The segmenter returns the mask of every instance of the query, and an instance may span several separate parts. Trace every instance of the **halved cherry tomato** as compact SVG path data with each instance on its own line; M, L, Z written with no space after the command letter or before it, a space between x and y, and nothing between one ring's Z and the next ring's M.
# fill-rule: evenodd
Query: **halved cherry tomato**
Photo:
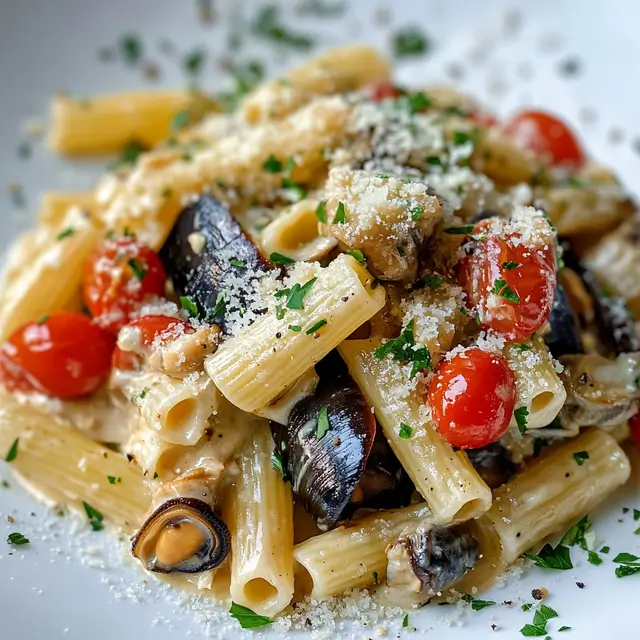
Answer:
M629 420L630 434L633 441L635 442L636 446L640 447L640 410Z
M519 113L507 123L505 130L522 144L539 154L547 157L553 165L563 165L578 169L585 164L585 156L580 145L571 129L561 120L546 112L532 110Z
M381 102L385 100L398 98L402 93L402 91L389 82L377 82L371 84L366 87L365 92L369 99L375 102Z
M54 312L41 322L30 323L17 330L0 348L0 381L10 391L42 392L48 395L64 399L80 397L91 394L99 388L108 375L114 343L114 337L92 322L88 316L73 312Z
M434 422L437 429L452 446L465 449L483 447L498 439L507 429L512 417L517 397L515 377L504 358L476 348L471 348L456 355L449 361L443 361L438 368L430 384L428 396Z
M126 236L106 240L88 260L85 266L83 285L83 294L85 303L91 314L100 326L113 333L117 333L121 327L129 322L132 312L147 298L153 296L164 296L166 276L163 266L157 255L151 248L132 237Z
M139 343L141 347L148 350L156 343L161 344L168 342L183 334L192 332L193 328L188 323L173 317L158 315L148 315L126 325L126 329L137 330L139 334ZM143 361L142 355L135 351L125 351L116 346L113 355L112 364L113 368L126 371L135 371L140 369Z
M460 263L460 282L467 296L467 302L471 308L475 307L482 327L493 331L512 341L525 341L544 325L550 314L555 294L556 279L555 266L555 248L548 247L533 249L520 242L516 234L501 236L482 237L478 240L473 240L469 246L470 255L465 256ZM482 229L482 223L475 228Z

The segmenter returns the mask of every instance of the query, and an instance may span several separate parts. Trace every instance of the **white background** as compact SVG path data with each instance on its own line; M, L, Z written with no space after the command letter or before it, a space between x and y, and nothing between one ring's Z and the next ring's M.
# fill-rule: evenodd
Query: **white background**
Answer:
M632 141L640 136L639 97L640 5L632 0L516 1L438 0L361 1L349 2L349 15L339 20L293 19L297 29L316 33L322 48L353 40L367 40L385 49L393 27L420 24L430 36L434 53L421 61L401 64L398 77L415 85L447 80L446 67L455 61L465 69L460 85L505 116L523 105L538 105L561 113L576 126L590 153L602 161L615 167L633 192L640 193L640 151L634 151ZM67 90L75 96L137 88L146 83L139 71L120 62L100 63L96 54L99 47L112 45L125 31L140 33L150 60L158 63L162 74L158 86L176 87L185 84L179 56L201 45L210 55L201 82L207 90L221 87L224 78L215 60L225 50L224 24L232 2L219 2L220 23L207 27L196 21L196 0L0 0L0 252L18 231L29 226L41 189L81 189L90 187L105 162L71 163L56 158L37 142L30 160L19 160L16 150L24 136L25 120L32 118L46 119L48 98L56 91ZM106 638L172 640L202 633L202 626L191 613L142 583L144 576L133 568L117 569L119 558L96 550L90 559L66 548L111 541L105 533L71 532L20 493L1 462L0 477L11 481L12 490L0 489L0 639L102 640ZM525 578L487 596L497 601L514 600L513 607L501 605L457 619L444 607L433 607L411 616L411 623L440 640L456 640L523 637L517 631L533 617L520 611L519 604L531 601L530 588L546 586L561 618L549 624L550 636L592 640L613 636L621 640L638 638L637 610L640 576L619 580L613 577L614 565L608 560L600 568L587 565L582 553L574 550L574 571L545 573L533 568ZM621 506L640 507L637 481L595 520L597 536L615 552L626 551L640 555L640 536L634 536L631 514L622 515ZM272 73L302 57L287 52L274 58L269 47L256 50ZM5 184L18 181L25 191L26 208L14 208L5 192ZM29 536L33 544L13 551L4 543L9 532L18 530ZM573 78L562 77L557 68L570 57L580 61L580 72ZM390 6L393 25L381 26L374 17L376 7ZM505 13L517 10L521 16L520 30L505 29ZM168 37L175 45L177 54L173 59L159 52L158 42ZM389 625L388 637L419 637L399 628L399 622ZM623 132L623 140L615 145L608 140L613 127ZM239 632L209 627L228 639L239 637ZM357 638L375 637L375 629L354 631ZM139 604L122 597L128 583ZM249 13L259 2L234 3ZM557 636L559 625L572 626L572 630ZM5 522L9 514L17 520L12 526ZM577 589L576 580L587 584L584 590ZM293 2L280 3L290 12Z

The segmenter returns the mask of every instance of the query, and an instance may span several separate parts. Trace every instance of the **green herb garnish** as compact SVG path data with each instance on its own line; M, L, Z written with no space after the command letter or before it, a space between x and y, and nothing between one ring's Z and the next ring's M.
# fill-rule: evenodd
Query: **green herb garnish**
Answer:
M107 476L107 478L110 484L114 485L121 482L121 478L119 477L111 476Z
M181 307L187 312L190 317L198 317L198 307L195 301L191 297L187 296L181 296L180 299Z
M307 190L303 187L294 181L289 178L283 178L282 183L282 188L288 200L292 202L297 202L307 197Z
M579 466L582 466L589 458L589 453L586 451L579 451L581 452L576 452L573 454L573 458Z
M224 296L221 291L217 296L215 305L211 313L211 317L215 317L224 314L226 311L226 302Z
M295 332L300 332L302 329L300 325L290 325L289 324L288 329Z
M542 626L530 624L526 624L520 631L523 636L528 637L532 637L547 636L546 626Z
M275 314L277 319L280 320L284 318L285 313L284 309L280 306L276 306L275 310Z
M282 172L283 167L282 162L272 155L271 154L262 166L262 169L270 173L278 173Z
M229 261L231 265L236 267L241 268L246 266L245 262L236 258L231 258Z
M330 430L331 426L328 415L328 407L325 405L320 408L317 419L317 425L316 436L318 440L320 439Z
M506 269L507 270L513 270L521 266L522 266L521 263L510 261L506 261L502 263L502 268Z
M270 459L272 467L278 471L281 475L284 482L288 482L288 475L287 477L286 467L282 453L274 449Z
M474 226L472 225L465 225L467 226L450 227L445 229L444 232L448 234L455 235L468 235L473 232Z
M28 544L30 543L29 539L25 537L22 533L15 532L9 534L7 540L8 544L18 546Z
M407 27L396 32L393 37L393 47L395 58L402 58L418 56L425 54L430 50L430 43L423 31L416 27Z
M438 290L444 282L444 277L436 275L432 275L426 274L428 275L423 276L422 281L425 285L435 290Z
M101 512L94 508L86 502L82 501L84 508L90 524L94 531L102 530L104 526L103 521L104 518Z
M18 453L19 437L13 441L5 458L6 462L12 462L16 458Z
M65 239L75 234L75 229L72 227L68 227L59 232L56 236L56 240L60 241L61 240Z
M232 602L229 612L232 618L235 618L243 629L246 629L262 627L272 623L272 619L265 616L258 615L250 609Z
M603 563L603 561L597 553L593 551L589 550L588 551L588 562L592 564L593 565L599 565Z
M320 222L325 223L327 222L326 205L326 201L320 201L317 206L315 212L316 217Z
M325 319L321 319L314 324L308 329L305 332L306 335L310 335L314 333L327 324L327 320Z
M547 543L538 554L525 553L524 556L533 561L536 566L543 568L559 570L567 570L573 568L571 560L569 548L561 543L554 547Z
M192 76L196 76L200 74L204 65L206 57L206 52L203 50L196 50L186 56L183 61L183 67L186 73Z
M412 427L404 423L401 423L400 426L399 433L399 437L403 439L410 439L412 435L413 431Z
M514 411L514 417L515 417L519 432L523 435L525 435L527 428L528 417L529 413L527 408L523 406L519 408Z
M295 263L295 260L277 252L272 252L269 257L273 264L281 266L293 264Z
M139 37L134 34L127 34L120 39L119 44L119 50L126 63L130 65L134 65L139 62L143 52L143 46Z
M339 202L336 211L335 215L333 219L333 224L344 224L348 222L347 216L346 215L345 206L343 202Z
M363 252L361 250L357 249L351 249L347 251L347 255L348 254L355 258L358 262L362 263L366 262L366 259Z
M147 274L147 271L139 260L134 258L127 261L127 263L131 269L133 273L139 281L143 280Z
M303 285L295 284L293 286L289 291L285 306L290 309L296 309L300 310L303 309L303 302L305 297L310 291L318 277L314 277Z
M415 348L414 323L413 318L409 323L402 331L398 338L388 340L379 347L374 350L374 356L379 359L386 357L389 353L397 361L404 363L409 362L413 363L411 377L414 377L419 371L433 369L432 361L429 350L425 347Z
M470 603L472 611L479 611L487 607L496 605L496 601L490 601L486 600L476 599L468 595L463 598L465 602Z
M571 527L564 535L560 543L569 547L577 545L584 550L587 550L587 544L585 535L591 528L591 523L589 520L588 516L585 516Z
M491 293L498 295L508 301L518 304L520 303L520 299L514 291L507 285L506 281L502 279L495 280L494 286Z

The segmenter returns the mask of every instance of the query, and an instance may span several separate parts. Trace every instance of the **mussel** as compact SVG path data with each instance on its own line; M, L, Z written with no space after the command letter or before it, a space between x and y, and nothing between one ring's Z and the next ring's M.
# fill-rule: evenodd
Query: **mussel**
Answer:
M560 414L560 419L563 426L589 426L596 425L602 428L612 427L620 424L636 413L640 394L637 384L640 374L640 352L619 355L614 361L597 354L566 356L560 359L565 369L561 375L567 394L567 401Z
M197 573L216 568L226 559L230 550L230 534L226 525L215 513L209 504L197 498L189 497L177 497L162 503L147 519L132 541L132 554L141 561L144 567L149 571L166 574L173 573Z
M242 315L254 304L256 287L259 276L274 266L262 255L254 243L246 236L241 227L225 205L211 196L203 196L181 212L168 239L159 253L177 295L190 297L196 304L200 315L227 330L231 315ZM258 313L262 309L251 309Z
M506 483L516 472L516 467L507 448L499 442L494 442L485 447L477 449L467 449L466 453L470 461L484 482L492 489L494 489Z
M302 399L293 407L286 426L270 422L277 450L281 452L294 493L322 528L329 528L335 525L349 504L365 471L367 460L373 445L376 428L375 420L362 394L352 379L347 374L334 378L322 379L314 394Z
M423 604L446 589L452 586L474 567L480 556L479 544L465 529L463 525L448 527L427 525L421 525L415 532L401 536L386 548L387 562L387 587L401 591L411 597L414 604Z
M584 351L579 323L575 313L570 304L562 283L558 283L549 321L549 332L543 337L553 356L557 358L563 355L580 353Z

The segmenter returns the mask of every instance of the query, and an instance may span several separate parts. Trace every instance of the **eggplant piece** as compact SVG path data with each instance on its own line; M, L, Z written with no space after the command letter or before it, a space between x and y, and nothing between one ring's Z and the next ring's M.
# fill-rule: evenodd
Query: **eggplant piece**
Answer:
M400 590L408 595L415 604L423 604L446 589L452 586L474 567L480 556L479 544L466 530L463 525L450 527L434 526L427 523L411 534L404 535L386 548L387 562L387 584L390 588Z
M315 393L301 400L294 406L286 426L270 423L277 450L281 452L287 475L291 480L293 492L322 528L330 528L336 524L349 504L364 473L376 432L375 420L360 390L349 376L344 375L337 378L322 380ZM323 426L327 426L324 417L328 419L329 429L322 434Z
M190 297L198 307L199 315L220 326L228 333L229 323L226 318L234 311L243 314L249 307L256 313L264 313L264 309L254 308L259 277L274 267L259 251L224 204L210 196L204 196L181 212L168 238L159 254L177 295Z
M507 448L503 446L500 442L494 442L485 447L466 450L466 453L471 463L485 483L492 489L494 489L506 483L516 473L516 467Z
M564 355L584 352L581 333L577 317L571 307L565 291L562 285L558 283L549 321L550 331L543 337L553 356L557 358Z

